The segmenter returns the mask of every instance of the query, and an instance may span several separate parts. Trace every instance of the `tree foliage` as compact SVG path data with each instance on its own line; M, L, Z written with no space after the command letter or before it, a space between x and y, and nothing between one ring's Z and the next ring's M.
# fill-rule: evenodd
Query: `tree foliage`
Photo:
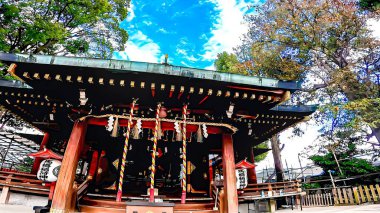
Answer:
M359 3L360 6L365 9L375 11L380 9L380 2L377 0L360 0Z
M15 166L17 171L23 172L27 172L30 173L34 162L34 159L29 157L25 157L27 158L22 159L22 161L18 164Z
M367 160L355 157L355 155L362 153L357 148L357 146L353 143L348 143L348 145L344 147L340 145L339 149L334 149L341 169L344 176L352 176L364 174L371 173L379 171L379 168L374 166ZM339 174L338 166L333 156L332 152L328 152L323 155L314 155L309 158L317 165L323 168L326 173L330 170L335 171L336 174Z
M268 154L268 152L265 152L265 153L258 155L254 157L255 163L258 163L266 158ZM265 142L260 144L256 146L254 147L256 148L263 149L267 149L269 148L268 143L269 142Z
M378 115L379 109L379 84L378 79L380 64L380 41L373 36L367 25L367 21L378 17L378 13L369 11L363 12L356 1L352 0L345 1L341 0L267 0L263 5L253 6L254 12L245 17L250 29L244 37L242 44L234 50L240 63L244 66L248 73L259 76L270 77L287 80L298 80L303 83L304 91L294 95L292 101L296 103L317 103L331 108L340 107L342 114L355 115L355 119L351 119L349 127L359 127L361 132L363 126L371 127L375 136L380 142L380 120ZM319 115L326 120L319 119L320 124L324 125L329 122L342 123L343 121L330 116L322 115L323 110Z
M21 0L17 1L11 0L5 0L0 2L0 46L0 51L8 52L38 54L87 56L105 58L110 58L114 51L123 50L128 37L127 32L119 26L120 22L124 20L127 16L130 0Z
M232 53L228 53L225 51L221 53L219 53L217 54L217 58L214 63L214 65L217 71L240 74L247 75L249 74L245 68L240 63L236 55Z
M121 21L125 20L127 16L130 4L130 0L20 0L16 1L12 0L2 0L0 4L0 51L15 53L60 55L96 57L101 58L111 58L114 51L122 51L128 38L127 32L119 26ZM7 111L0 109L1 117L0 130L6 125L14 127L20 127L26 124L17 119ZM0 63L0 79L11 80L15 80L11 76L7 75L5 66Z

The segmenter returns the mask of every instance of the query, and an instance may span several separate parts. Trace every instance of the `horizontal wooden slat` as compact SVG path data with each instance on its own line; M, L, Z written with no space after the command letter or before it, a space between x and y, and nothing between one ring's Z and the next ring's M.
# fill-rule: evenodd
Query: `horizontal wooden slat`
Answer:
M80 210L81 212L92 213L125 213L126 211L126 209L106 207L100 207L94 206L80 205Z
M35 178L36 180L36 175L34 174L23 173L15 172L4 171L0 171L0 174L11 174L15 176L20 176L24 177Z

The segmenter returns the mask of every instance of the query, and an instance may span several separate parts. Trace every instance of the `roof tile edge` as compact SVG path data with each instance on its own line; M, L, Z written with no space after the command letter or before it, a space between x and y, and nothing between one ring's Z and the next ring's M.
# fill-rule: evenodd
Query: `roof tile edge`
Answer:
M42 64L83 67L100 68L105 69L118 70L119 72L128 71L147 73L151 73L178 76L210 80L221 81L232 83L266 87L284 89L293 91L301 89L298 81L284 81L275 79L252 76L248 76L237 74L228 73L208 70L163 64L143 62L126 61L110 59L101 59L78 57L55 56L47 55L37 55L15 54L0 52L0 61L18 62Z

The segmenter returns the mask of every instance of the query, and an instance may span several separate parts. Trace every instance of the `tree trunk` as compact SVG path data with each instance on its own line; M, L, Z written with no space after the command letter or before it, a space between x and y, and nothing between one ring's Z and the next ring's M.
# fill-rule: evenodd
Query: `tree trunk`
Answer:
M372 136L375 136L377 140L379 145L380 145L380 127L376 127L376 128L371 127L372 132Z
M273 135L271 139L270 138L273 156L277 182L282 182L283 180L283 175L284 171L281 158L281 151L279 145L280 141L279 140L279 134L275 134L277 135Z

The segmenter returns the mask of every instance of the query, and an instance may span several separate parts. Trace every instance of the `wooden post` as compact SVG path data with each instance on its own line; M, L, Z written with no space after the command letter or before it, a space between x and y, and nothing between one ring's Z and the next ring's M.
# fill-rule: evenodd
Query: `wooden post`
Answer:
M334 204L335 205L339 204L339 202L337 192L337 188L333 188L332 191L333 192Z
M348 201L347 192L346 188L342 188L343 197L344 201L344 204L348 204Z
M252 184L257 184L257 177L255 167L254 167L250 169L247 169L248 173L248 182ZM253 147L250 147L250 156L249 161L250 159L251 163L255 164L254 156L254 152Z
M360 196L362 200L362 203L365 203L366 201L366 199L363 192L362 186L361 185L358 187L359 189Z
M339 204L343 204L343 203L342 189L341 188L337 188L338 196L339 200Z
M374 201L375 202L379 201L378 200L377 196L375 192L374 186L372 185L370 185L370 190L372 194L372 198Z
M227 212L225 200L225 193L224 189L221 189L220 193L218 194L220 195L215 195L220 197L218 197L219 203L219 212L222 213Z
M351 188L347 188L347 191L349 202L352 206L354 203L353 194L352 193L352 189Z
M372 201L369 191L368 187L365 185L364 188L367 199L367 202L371 202Z
M42 163L43 158L37 157L36 157L34 161L33 166L31 172L33 174L37 174L41 161ZM43 139L40 146L40 151L44 149L44 148L47 144L50 136L49 133L46 132L44 135Z
M378 195L379 195L379 200L380 198L380 188L378 184L375 185Z
M52 202L52 206L50 212L54 213L55 212L66 212L73 211L72 200L76 198L73 195L73 187L77 165L84 142L87 128L87 121L75 121L67 146L62 163L59 173Z
M2 191L0 197L0 204L8 204L10 196L10 187L8 186L3 186ZM8 176L6 180L6 184L9 184L11 181L12 174L8 175Z
M355 200L355 202L357 205L361 203L360 200L358 191L357 187L353 187L353 192Z
M223 134L222 137L222 152L223 168L224 184L225 200L227 204L226 207L225 212L238 212L238 201L236 181L235 166L234 152L232 136L231 134Z

